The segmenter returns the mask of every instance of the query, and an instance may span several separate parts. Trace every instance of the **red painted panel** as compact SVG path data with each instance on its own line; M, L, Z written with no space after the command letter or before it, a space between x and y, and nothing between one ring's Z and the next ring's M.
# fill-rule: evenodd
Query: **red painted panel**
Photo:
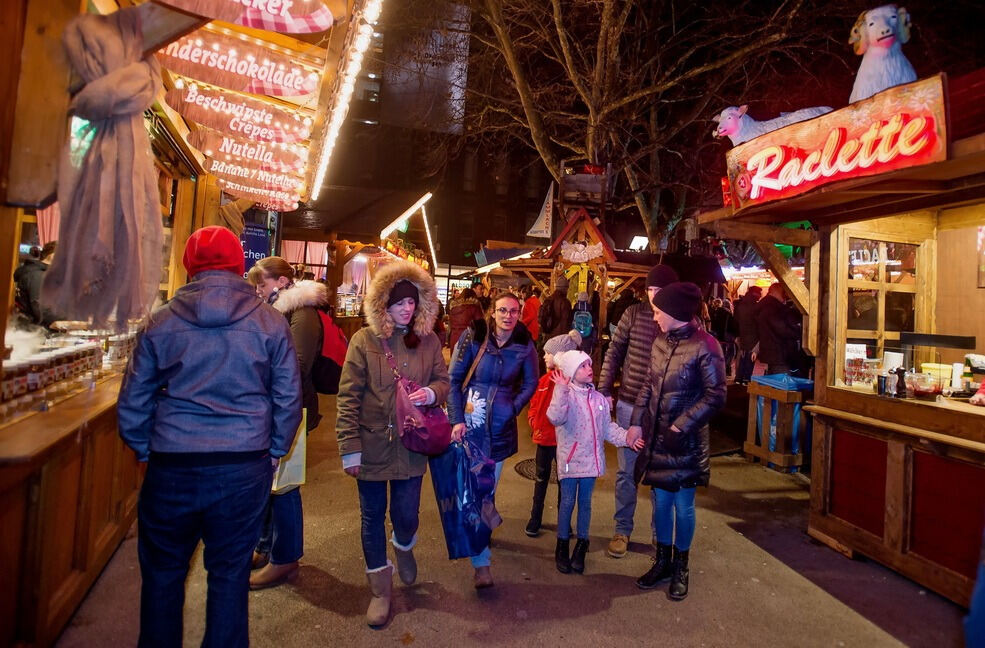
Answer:
M911 513L911 551L973 579L975 578L985 522L985 468L923 452L913 452L913 495Z
M884 531L887 442L846 431L835 429L833 433L831 464L831 486L830 511L832 515L872 533L882 539Z

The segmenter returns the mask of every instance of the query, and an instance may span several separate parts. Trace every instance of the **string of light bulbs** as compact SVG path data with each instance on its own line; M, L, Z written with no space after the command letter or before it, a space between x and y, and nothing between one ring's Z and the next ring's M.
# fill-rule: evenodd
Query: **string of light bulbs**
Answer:
M379 18L382 7L383 0L367 0L360 15L356 19L358 26L348 48L343 71L337 79L330 120L326 125L318 165L315 171L311 196L311 200L317 199L323 184L329 162L342 124L345 118L355 87L356 80L361 69L364 54L371 42L374 26Z

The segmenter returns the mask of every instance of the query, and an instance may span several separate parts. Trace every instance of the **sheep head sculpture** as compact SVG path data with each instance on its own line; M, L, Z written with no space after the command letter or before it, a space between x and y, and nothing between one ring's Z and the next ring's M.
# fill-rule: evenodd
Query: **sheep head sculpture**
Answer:
M916 74L911 64L902 53L902 44L910 41L911 19L906 9L892 4L882 6L863 12L852 27L849 40L856 54L863 56L849 102L853 102L867 98L888 88L916 80Z
M735 135L740 132L742 126L741 117L747 113L748 105L742 105L737 107L733 106L724 109L720 114L713 117L713 121L717 122L719 126L712 132L715 137L723 137Z

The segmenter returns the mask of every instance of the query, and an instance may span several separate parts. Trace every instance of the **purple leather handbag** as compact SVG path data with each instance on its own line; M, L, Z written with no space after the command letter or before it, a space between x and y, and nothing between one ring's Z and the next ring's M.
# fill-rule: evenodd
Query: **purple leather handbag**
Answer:
M384 352L393 374L395 383L396 403L395 411L398 433L403 444L410 451L430 456L440 455L447 449L451 441L451 433L452 427L444 410L439 405L417 406L411 401L410 394L418 390L420 386L408 379L401 376L397 368L397 364L386 340L381 340Z

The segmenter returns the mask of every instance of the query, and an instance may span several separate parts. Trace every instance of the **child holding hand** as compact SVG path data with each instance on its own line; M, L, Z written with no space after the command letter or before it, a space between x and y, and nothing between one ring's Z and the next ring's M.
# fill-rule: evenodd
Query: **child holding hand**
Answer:
M554 354L555 371L551 374L556 386L546 415L556 427L558 476L560 484L560 500L557 532L558 536L555 556L557 569L562 573L583 573L589 544L588 538L591 516L591 498L596 479L605 472L604 440L616 446L628 446L640 451L644 445L638 430L631 434L612 421L610 400L594 389L591 358L584 352L576 350ZM574 549L570 554L571 519L577 501L577 538Z

